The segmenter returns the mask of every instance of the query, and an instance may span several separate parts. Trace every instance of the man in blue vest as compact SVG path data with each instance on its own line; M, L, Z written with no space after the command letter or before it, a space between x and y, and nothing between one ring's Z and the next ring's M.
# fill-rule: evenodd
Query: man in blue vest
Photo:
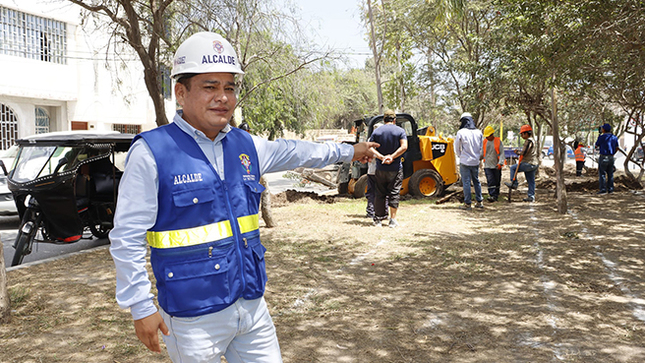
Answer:
M181 110L177 111L172 123L138 135L129 152L120 186L110 250L115 263L117 276L116 299L121 308L130 308L138 338L152 351L161 352L158 335L160 329L172 362L220 362L223 354L229 363L248 362L282 362L276 333L263 296L267 278L264 259L265 247L260 243L258 214L260 195L264 189L258 181L263 173L289 170L300 166L316 168L332 163L356 160L369 161L374 155L370 148L379 146L375 143L360 143L353 146L333 143L321 144L290 140L267 141L228 125L237 103L235 75L243 73L233 47L217 33L201 32L189 37L177 50L171 75L176 81L175 94ZM146 267L147 244L151 249L150 260L156 280L159 309L155 306Z
M601 127L602 133L598 138L594 146L599 150L598 168L599 174L599 190L598 194L602 194L613 193L614 189L614 156L618 149L618 141L616 136L612 134L611 129L612 131L611 125L606 123Z

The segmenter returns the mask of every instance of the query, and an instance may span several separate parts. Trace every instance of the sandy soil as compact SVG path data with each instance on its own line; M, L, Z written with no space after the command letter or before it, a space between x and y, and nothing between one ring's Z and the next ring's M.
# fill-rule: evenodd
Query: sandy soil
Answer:
M399 229L373 227L364 214L365 200L287 193L273 196L273 214L280 226L272 229L262 228L269 279L266 297L276 325L285 362L645 362L645 227L645 194L621 186L615 194L599 196L573 184L588 182L593 187L594 175L584 178L567 177L569 214L558 215L546 171L541 173L536 203L517 202L525 195L521 184L511 203L486 204L484 210L459 211L457 200L438 205L431 200L408 199L402 202L398 214ZM0 362L170 362L166 355L149 353L136 339L128 312L119 309L114 300L114 270L108 251L104 249L8 273L13 309L13 322L0 327Z

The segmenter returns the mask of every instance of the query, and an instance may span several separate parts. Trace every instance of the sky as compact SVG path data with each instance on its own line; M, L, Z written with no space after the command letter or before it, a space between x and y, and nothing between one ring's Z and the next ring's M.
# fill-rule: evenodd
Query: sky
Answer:
M300 7L304 26L307 33L319 46L332 48L348 56L350 62L349 66L355 68L363 68L366 59L371 56L371 51L365 38L366 30L361 20L360 13L360 0L294 0L295 4Z

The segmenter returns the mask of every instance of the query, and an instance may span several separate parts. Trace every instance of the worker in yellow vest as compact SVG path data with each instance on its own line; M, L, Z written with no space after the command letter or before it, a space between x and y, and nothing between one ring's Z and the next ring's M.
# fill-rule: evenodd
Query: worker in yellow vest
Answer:
M576 176L582 176L582 172L585 164L586 155L584 151L583 150L583 145L578 143L577 139L575 142L574 140L574 151L576 163Z
M483 134L484 138L482 156L483 154L485 176L487 180L489 197L487 198L488 202L495 202L499 198L501 179L501 170L505 162L505 158L504 147L500 138L494 136L495 131L493 127L489 125L484 130Z

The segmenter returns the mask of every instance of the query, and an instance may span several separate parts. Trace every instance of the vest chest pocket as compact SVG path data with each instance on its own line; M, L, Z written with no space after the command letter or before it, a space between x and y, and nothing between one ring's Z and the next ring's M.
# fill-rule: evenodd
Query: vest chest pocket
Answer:
M209 202L212 202L215 198L214 189L210 188L204 188L175 191L173 193L173 201L176 207L186 207Z
M248 201L249 201L249 211L253 214L255 210L257 214L257 209L260 203L261 194L266 188L257 181L254 180L250 181L245 181L244 183Z
M166 295L167 309L169 314L206 309L204 308L220 305L227 305L231 303L229 290L228 275L229 266L227 260L227 254L222 254L208 259L186 262L165 266L163 277L167 291Z

